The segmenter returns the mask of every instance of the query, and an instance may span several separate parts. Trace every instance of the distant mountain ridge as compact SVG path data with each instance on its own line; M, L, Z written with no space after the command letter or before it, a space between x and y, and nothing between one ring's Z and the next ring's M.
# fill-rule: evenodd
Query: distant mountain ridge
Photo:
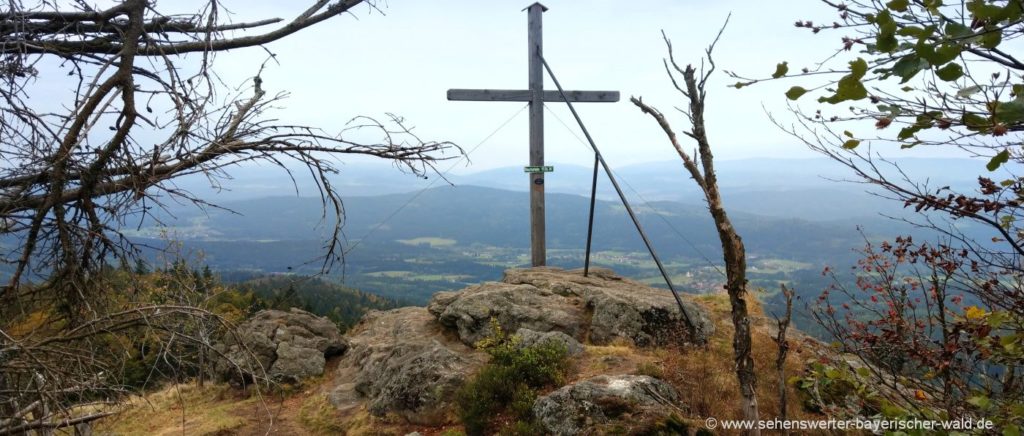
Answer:
M726 205L730 210L777 217L799 218L814 221L827 221L857 217L900 214L902 206L865 192L871 187L862 184L837 182L852 178L849 170L826 158L806 159L752 159L720 161L716 165ZM279 168L243 167L232 170L233 180L226 184L231 190L214 191L205 179L193 178L178 182L182 188L215 202L242 200L273 196L313 196L318 190L301 172L295 172L297 188ZM701 195L678 160L622 166L614 170L631 201L675 201L691 204L704 204ZM407 193L449 185L434 174L425 179L402 172L386 162L370 163L342 164L339 174L332 177L332 183L345 198L352 198ZM905 158L893 160L914 180L929 180L933 187L947 185L964 189L974 189L979 174L999 178L1000 174L986 174L983 161L968 159L926 159ZM456 186L477 186L523 192L529 187L522 166L491 169L467 174L450 174L445 177ZM553 163L555 170L546 177L546 192L590 196L592 168L569 164ZM618 199L603 173L599 180L598 197L607 200ZM896 178L900 175L891 167L882 163L881 168Z
M525 250L529 245L528 193L472 186L446 186L415 193L346 198L344 230L350 245L365 237L358 250L370 249L374 246L413 250L418 247L398 242L427 238L438 238L466 247L476 244ZM332 217L323 217L320 198L294 197L267 197L222 203L230 211L212 209L206 213L193 209L175 211L179 226L170 228L172 236L188 241L252 246L270 242L282 244L303 241L312 255L329 235ZM746 242L751 253L800 260L818 260L832 256L843 257L862 242L857 230L858 223L870 233L891 235L908 229L898 222L878 217L828 221L761 215L732 211L731 217ZM658 249L667 256L706 256L717 258L721 245L703 205L656 201L633 204ZM548 243L549 249L581 249L585 242L589 198L574 195L553 193L547 196ZM595 250L644 251L643 245L619 202L600 200L595 215ZM167 228L144 227L144 232L135 236L152 238ZM268 253L249 253L247 257L264 256ZM765 201L755 196L750 201ZM837 197L836 202L851 201Z

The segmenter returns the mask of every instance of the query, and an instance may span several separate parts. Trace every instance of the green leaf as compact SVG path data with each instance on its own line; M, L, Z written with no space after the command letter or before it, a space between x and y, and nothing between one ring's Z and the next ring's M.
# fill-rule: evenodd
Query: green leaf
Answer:
M1018 124L1024 122L1024 101L1015 100L1008 102L997 102L995 106L994 114L997 119L1008 124Z
M799 86L793 86L785 93L786 97L791 100L796 100L809 91Z
M921 144L924 142L919 140L913 142L901 144L901 149L909 149Z
M952 43L946 43L937 46L926 41L920 41L914 46L914 51L923 59L933 66L940 66L957 58L963 49L960 44Z
M776 71L772 74L772 78L779 78L786 75L789 69L788 67L788 63L784 61L784 62L777 64Z
M966 113L962 116L961 120L964 126L973 131L983 131L991 127L992 124L988 118L972 113Z
M851 69L851 73L856 79L860 79L866 74L868 67L867 63L863 58L859 58L849 63Z
M849 138L853 138L855 136L849 131L847 130L842 133Z
M1009 158L1009 154L1008 150L1003 150L992 158L986 167L990 171L994 171L1002 165L1007 162Z
M897 25L888 10L884 10L878 14L875 21L879 29L875 42L877 50L887 53L894 51L898 45L898 41L896 37Z
M858 367L856 371L859 376L864 377L868 377L872 374L871 373L869 369L865 367Z
M973 33L969 27L959 23L952 21L948 21L945 27L945 31L946 35L950 38L955 39L965 38L973 34Z
M972 18L980 20L989 20L998 22L1006 18L1008 14L1009 10L994 4L988 4L987 2L979 0L972 0L967 5L967 9L971 12Z
M1024 5L1021 5L1020 2L1009 2L1004 8L1003 15L1004 19L1010 22L1015 22L1019 21L1024 14Z
M915 125L922 128L931 128L934 124L935 120L942 118L943 114L941 111L928 111L917 116Z
M846 141L842 144L842 148L850 150L854 149L859 145L861 141L853 139L851 139Z
M880 32L877 37L875 46L878 51L885 53L890 53L896 50L898 46L898 41L896 37L894 32Z
M904 12L908 9L909 1L907 0L892 0L886 3L886 8L899 12Z
M748 85L743 82L738 82L732 86L736 88L736 89L740 89Z
M1004 426L1002 434L1004 436L1020 436L1021 432L1020 428L1016 424L1009 423Z
M914 136L917 132L921 130L921 127L915 126L909 126L902 129L898 134L897 139L902 141L910 138Z
M980 45L984 48L989 49L993 49L999 46L1002 40L1002 31L998 28L991 26L986 26L980 37Z
M920 71L928 66L928 63L921 60L921 58L914 54L908 54L895 63L889 71L893 74L900 76L902 79L901 84L909 81Z
M877 105L877 109L881 112L887 112L893 115L894 117L902 114L902 108L896 105L891 105L881 104Z
M937 47L935 51L936 56L935 65L942 65L955 59L959 56L963 49L959 44L944 44Z
M850 62L851 73L840 79L837 85L836 93L832 96L819 98L819 102L825 102L835 104L849 100L858 100L866 98L868 95L867 91L860 79L866 74L868 67L867 63L862 57Z
M936 75L942 80L948 82L957 80L964 75L963 68L959 64L955 63L949 63L944 66L936 71Z
M923 28L915 26L909 26L898 29L897 34L901 36L916 37L920 38L926 36L926 30Z

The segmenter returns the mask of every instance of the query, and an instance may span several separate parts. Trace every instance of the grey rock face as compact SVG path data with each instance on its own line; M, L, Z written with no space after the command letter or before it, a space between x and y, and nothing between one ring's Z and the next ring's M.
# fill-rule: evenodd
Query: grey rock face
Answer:
M618 375L612 376L602 375L560 388L548 395L538 398L533 407L534 415L547 431L556 435L575 435L598 426L625 419L636 420L638 415L667 416L671 411L671 405L678 401L678 396L674 388L662 381L648 376L626 375Z
M457 293L442 293L432 299L428 309L442 325L457 329L460 339L469 346L490 335L490 319L495 318L505 331L512 332L524 328L540 332L559 331L573 337L581 337L583 332L581 324L585 317L581 298L559 295L550 290L527 284L514 284L490 282L469 287Z
M455 292L437 293L427 308L443 325L455 328L464 344L473 344L490 334L490 318L496 319L505 331L514 332L523 328L539 332L561 332L579 341L586 339L595 344L606 344L620 338L641 346L660 346L688 341L689 336L679 306L669 291L650 287L615 275L607 269L592 269L589 277L583 277L579 271L566 271L556 268L509 269L501 282L484 283ZM704 311L693 303L684 301L685 312L698 328L698 336L708 338L715 328Z
M295 308L289 311L271 310L260 311L254 317L238 326L237 336L229 335L220 343L215 345L229 360L221 359L216 364L217 372L225 379L231 381L250 381L257 375L265 373L273 380L285 382L296 382L306 378L321 375L327 358L344 353L348 345L336 326L329 320Z
M543 333L521 327L515 334L520 338L519 347L530 347L552 342L556 343L564 347L570 356L578 355L584 351L583 345L578 341L570 336L558 331L545 332Z
M449 418L454 393L474 371L486 361L482 353L478 352L446 334L443 328L427 310L415 306L387 311L369 313L349 333L350 348L339 363L335 387L330 396L332 403L342 411L366 405L371 414L379 416L394 414L412 423L427 425L434 425L446 422Z

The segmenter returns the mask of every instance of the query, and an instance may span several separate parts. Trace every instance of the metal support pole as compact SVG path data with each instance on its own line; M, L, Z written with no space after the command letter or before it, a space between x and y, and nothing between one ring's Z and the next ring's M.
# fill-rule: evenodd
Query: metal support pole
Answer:
M585 255L584 277L588 276L589 272L594 218L596 198L597 183L599 168L599 155L595 153L595 158L592 183L592 190L590 202L589 216Z
M694 341L700 343L705 340L697 330L697 326L692 322L692 318L686 309L667 272L629 203L607 164L571 102L566 98L566 103L600 162L636 228L676 301ZM559 91L564 96L564 91L545 59L541 58L543 65Z

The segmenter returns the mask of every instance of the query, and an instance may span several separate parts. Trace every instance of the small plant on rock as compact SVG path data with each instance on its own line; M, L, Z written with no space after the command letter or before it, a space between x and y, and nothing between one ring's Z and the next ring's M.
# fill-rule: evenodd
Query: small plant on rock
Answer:
M563 381L568 365L568 353L565 345L555 342L548 342L524 347L519 337L506 334L496 320L491 319L491 335L477 343L477 348L487 352L492 360L459 390L456 397L459 415L468 435L484 434L488 429L493 428L497 417L504 416L512 419L513 423L503 434L529 434L535 432L537 425L533 422L532 409L538 389L557 384Z

